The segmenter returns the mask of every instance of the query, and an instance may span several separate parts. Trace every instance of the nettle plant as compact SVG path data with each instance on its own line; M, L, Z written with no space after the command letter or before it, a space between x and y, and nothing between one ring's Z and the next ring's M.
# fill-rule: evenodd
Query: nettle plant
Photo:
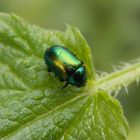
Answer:
M88 45L78 29L74 27L68 26L65 32L46 30L40 28L29 24L15 15L10 15L1 13L0 16L0 139L5 140L81 140L125 140L127 139L129 127L127 121L124 116L120 103L111 95L120 89L127 86L134 81L139 81L140 75L140 59L135 60L130 64L125 66L121 69L104 76L97 76L96 72L94 69L90 49ZM85 87L78 88L73 86L69 86L62 90L64 83L59 81L59 79L52 73L48 73L44 58L44 51L51 46L57 44L68 47L73 52L83 61L87 71L87 77L88 79Z

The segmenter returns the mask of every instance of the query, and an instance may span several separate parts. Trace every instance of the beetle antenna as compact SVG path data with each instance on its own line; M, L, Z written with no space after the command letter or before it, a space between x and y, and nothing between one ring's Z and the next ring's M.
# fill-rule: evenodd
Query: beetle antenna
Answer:
M69 85L70 84L66 82L64 86L61 88L63 89Z

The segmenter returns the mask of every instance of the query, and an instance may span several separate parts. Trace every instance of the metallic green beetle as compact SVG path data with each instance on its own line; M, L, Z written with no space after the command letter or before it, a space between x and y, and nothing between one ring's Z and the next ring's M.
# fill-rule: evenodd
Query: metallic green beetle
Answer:
M60 81L66 81L66 83L63 88L67 86L69 84L74 85L78 87L84 86L87 78L86 75L86 70L84 65L83 67L83 62L78 59L71 51L64 47L59 45L54 45L46 50L45 55L44 54L45 61L48 67L48 71L51 72L51 71L55 73L55 75L59 77Z

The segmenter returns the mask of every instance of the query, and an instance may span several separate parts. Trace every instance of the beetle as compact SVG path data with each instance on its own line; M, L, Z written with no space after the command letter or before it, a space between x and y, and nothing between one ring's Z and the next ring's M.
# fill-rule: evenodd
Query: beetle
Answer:
M84 86L86 82L87 78L86 73L86 69L84 65L83 66L83 62L78 59L70 50L63 46L59 45L54 45L47 49L44 56L45 62L47 64L48 68L48 72L54 72L55 74L55 76L59 77L60 82L61 81L65 81L66 82L63 88L70 84L79 87Z

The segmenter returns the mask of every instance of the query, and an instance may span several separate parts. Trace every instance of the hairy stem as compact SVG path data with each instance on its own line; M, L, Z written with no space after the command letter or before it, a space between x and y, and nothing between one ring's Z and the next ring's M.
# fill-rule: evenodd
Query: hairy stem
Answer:
M138 61L125 67L121 70L119 70L108 75L100 78L95 82L94 90L97 89L95 90L101 89L105 90L109 92L112 92L120 89L124 86L126 89L128 85L135 81L138 83L140 78L140 59L138 59Z

